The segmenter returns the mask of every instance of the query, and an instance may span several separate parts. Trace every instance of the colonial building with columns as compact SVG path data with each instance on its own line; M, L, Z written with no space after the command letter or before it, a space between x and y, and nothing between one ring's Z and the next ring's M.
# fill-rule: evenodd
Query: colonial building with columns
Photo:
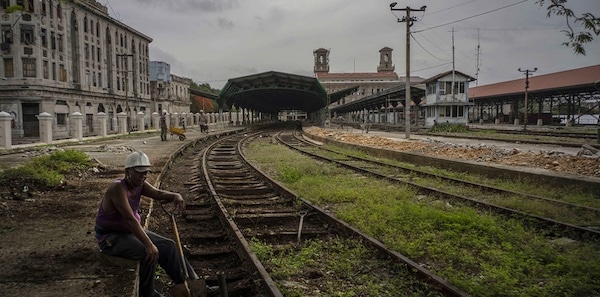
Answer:
M0 0L1 52L0 71L0 110L12 115L12 135L16 138L40 138L38 114L47 113L52 117L52 130L55 139L73 138L72 115L79 112L83 117L83 135L98 135L100 121L96 118L98 114L106 115L108 133L117 133L119 124L116 115L126 113L128 130L139 130L139 116L149 119L145 126L150 126L150 115L159 110L152 97L149 70L149 44L153 40L146 35L111 17L106 6L92 0L69 1L49 0ZM175 93L183 98L186 92L184 87L178 86Z

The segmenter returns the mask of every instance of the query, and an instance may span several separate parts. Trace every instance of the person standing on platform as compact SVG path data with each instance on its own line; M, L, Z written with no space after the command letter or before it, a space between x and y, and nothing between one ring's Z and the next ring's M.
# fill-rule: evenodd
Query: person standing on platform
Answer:
M166 110L163 110L163 111L160 117L160 121L161 137L161 141L166 141L167 139L167 131L166 114Z
M200 130L201 132L205 132L208 133L208 119L204 112L204 110L200 110L199 120Z

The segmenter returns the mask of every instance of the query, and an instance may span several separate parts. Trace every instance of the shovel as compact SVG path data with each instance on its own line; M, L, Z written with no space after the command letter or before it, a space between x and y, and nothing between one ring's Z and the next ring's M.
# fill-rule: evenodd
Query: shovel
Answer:
M183 271L184 279L184 283L176 285L169 290L169 294L173 297L207 297L207 292L205 282L203 279L193 280L189 279L189 276L181 242L174 214L170 213L164 206L162 203L161 206L166 213L170 216L172 228L174 233L175 240L178 250L180 263Z

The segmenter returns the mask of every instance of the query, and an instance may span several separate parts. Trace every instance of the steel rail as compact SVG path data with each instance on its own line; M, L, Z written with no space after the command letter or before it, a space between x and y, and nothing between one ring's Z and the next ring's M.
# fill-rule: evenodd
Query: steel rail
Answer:
M600 231L595 230L567 223L562 222L536 215L530 214L517 210L474 199L440 190L436 188L424 186L413 182L401 179L377 172L373 170L363 168L316 154L299 148L299 147L285 141L278 135L277 140L291 149L316 159L336 164L354 171L360 172L367 175L371 175L386 180L411 186L416 189L421 194L429 194L459 202L467 203L473 206L492 210L503 215L508 215L519 218L526 222L532 221L538 224L552 227L554 229L558 228L561 234L572 238L586 240L600 240Z

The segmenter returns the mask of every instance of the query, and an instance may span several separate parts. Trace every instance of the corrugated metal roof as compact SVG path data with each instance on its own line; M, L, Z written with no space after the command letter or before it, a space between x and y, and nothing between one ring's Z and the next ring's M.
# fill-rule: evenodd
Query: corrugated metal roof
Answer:
M594 87L600 80L600 65L596 65L586 67L543 75L536 75L533 72L529 79L529 85L528 92L539 92L579 88L585 88ZM469 88L469 98L475 98L495 97L497 96L519 94L525 91L526 78L487 85Z
M426 79L421 83L427 83L435 81L439 79L448 75L452 74L453 71L451 70L436 75L432 77ZM455 71L454 70L455 75L461 75L471 81L475 80L475 78L471 77L471 76L459 71Z

